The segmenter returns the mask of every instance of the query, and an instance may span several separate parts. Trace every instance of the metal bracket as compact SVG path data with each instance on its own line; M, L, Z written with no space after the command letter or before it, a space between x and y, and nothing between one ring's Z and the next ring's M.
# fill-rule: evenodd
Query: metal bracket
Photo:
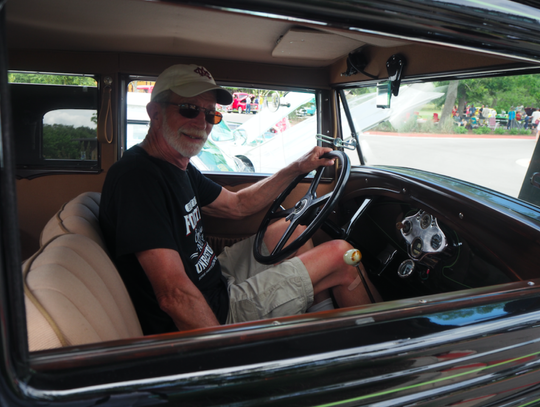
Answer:
M316 139L323 142L327 142L333 144L335 147L348 149L351 150L355 150L357 145L356 141L353 138L349 141L345 141L339 138L335 138L321 134L317 134Z
M540 172L536 172L534 173L533 173L530 179L530 183L535 187L540 189Z

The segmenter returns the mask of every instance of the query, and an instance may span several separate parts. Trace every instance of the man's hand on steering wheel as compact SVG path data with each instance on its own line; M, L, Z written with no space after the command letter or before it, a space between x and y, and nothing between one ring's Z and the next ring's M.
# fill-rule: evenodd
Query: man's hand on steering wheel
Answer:
M340 151L333 151L329 148L317 147L297 161L303 171L280 195L271 206L260 226L254 241L253 253L256 260L263 264L274 264L285 259L298 250L315 232L323 223L339 200L345 188L350 172L350 162L346 154ZM290 224L270 255L266 256L262 254L262 247L265 231L272 220L285 218ZM334 163L335 157L341 161L341 171L332 192L320 197L317 196L317 188L320 182L324 168ZM289 194L304 177L316 167L317 171L306 194L297 202L293 208L284 209L281 205ZM306 225L306 229L292 242L284 247L299 225Z
M316 169L320 167L324 167L333 165L335 161L335 158L323 158L324 154L334 151L330 148L326 147L322 147L316 146L312 150L301 157L296 161L298 168L298 174L307 174Z

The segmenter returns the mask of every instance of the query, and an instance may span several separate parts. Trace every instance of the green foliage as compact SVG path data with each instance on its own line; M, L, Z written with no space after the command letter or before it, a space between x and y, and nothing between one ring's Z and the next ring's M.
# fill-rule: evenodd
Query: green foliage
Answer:
M385 121L378 124L378 125L373 128L373 130L377 131L386 132L396 132L396 130L389 121Z
M439 122L437 132L441 134L449 134L454 132L454 128L459 126L456 126L453 120L448 120L443 122Z
M459 93L465 96L468 103L472 103L477 107L484 105L495 109L498 111L502 110L509 111L512 107L523 106L540 107L540 75L530 74L528 75L523 75L500 77L481 78L461 80L459 87Z
M94 87L98 86L95 78L91 77L64 75L53 75L35 74L19 73L13 72L8 74L8 83L13 83L45 84L68 85L73 85Z
M370 93L374 93L378 90L377 89L376 87L361 87L357 88L354 88L348 91L351 95L360 95Z
M465 134L469 131L463 126L455 126L454 129L454 133L459 134Z
M43 125L43 159L68 159L72 160L91 159L96 159L97 135L96 129L92 129L88 127L75 127L71 125L56 124L50 125Z
M491 129L490 128L485 126L483 126L473 129L473 133L475 134L479 134L479 135L483 134L487 134L491 133Z
M511 128L508 132L508 134L513 135L518 135L520 131L519 129L515 128Z
M238 87L225 87L229 92L234 93L244 93L253 94L257 96L267 97L271 92L274 92L273 90L263 89L246 88ZM276 91L281 97L285 96L286 92L280 91Z
M494 130L494 134L499 135L506 134L507 129L503 127L499 127Z
M529 135L531 134L531 130L527 129L519 129L519 134L522 135Z

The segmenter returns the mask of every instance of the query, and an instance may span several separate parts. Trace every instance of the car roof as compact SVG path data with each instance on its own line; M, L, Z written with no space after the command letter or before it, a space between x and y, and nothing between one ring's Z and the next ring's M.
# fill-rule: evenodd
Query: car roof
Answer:
M293 73L284 78L270 81L303 85L320 84L338 84L353 81L371 81L371 77L361 74L351 78L343 74L347 67L346 58L349 53L360 49L367 56L365 70L379 79L388 76L385 63L392 54L401 53L407 60L406 76L466 71L511 66L517 69L538 64L540 29L538 9L515 1L500 0L493 7L466 0L440 1L429 0L419 1L352 2L320 1L312 7L298 0L283 2L283 15L267 14L264 1L236 1L233 8L225 1L184 2L178 1L104 0L52 0L45 2L38 0L9 1L7 17L7 41L16 69L25 69L18 53L31 50L49 53L63 51L75 52L120 53L128 62L149 55L153 63L138 62L140 74L156 74L171 63L169 59L156 60L156 56L178 57L178 62L197 62L209 66L218 80L253 80L273 70L288 69ZM521 29L518 33L512 25L512 18L519 18ZM239 62L247 63L241 72L234 72ZM118 60L119 65L126 64L123 60Z

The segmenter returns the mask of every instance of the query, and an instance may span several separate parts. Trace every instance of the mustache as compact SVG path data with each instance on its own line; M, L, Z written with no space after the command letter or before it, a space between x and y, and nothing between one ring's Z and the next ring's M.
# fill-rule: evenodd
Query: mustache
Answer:
M207 135L206 131L199 129L185 129L179 128L181 129L178 129L177 133L179 136L183 134L184 134L190 137L199 139L203 140L207 140Z

